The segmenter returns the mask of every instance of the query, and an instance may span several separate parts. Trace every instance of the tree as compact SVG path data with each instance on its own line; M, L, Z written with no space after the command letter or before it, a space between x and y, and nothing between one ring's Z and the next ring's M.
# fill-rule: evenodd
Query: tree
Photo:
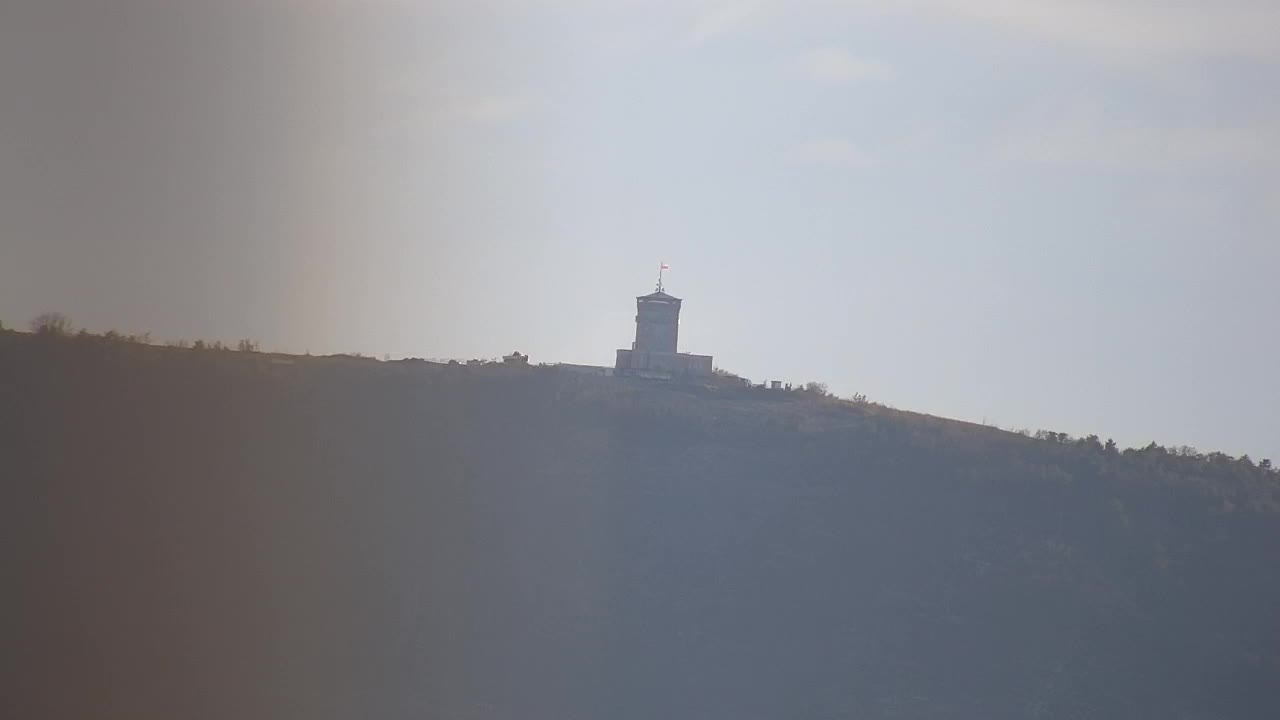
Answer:
M43 313L32 320L30 326L33 333L44 335L64 336L70 333L72 327L70 321L64 314L56 312Z
M238 344L238 350L241 352L258 352L258 344L250 339L241 339Z
M804 391L825 397L829 394L828 387L826 383L815 381L811 381L804 384Z

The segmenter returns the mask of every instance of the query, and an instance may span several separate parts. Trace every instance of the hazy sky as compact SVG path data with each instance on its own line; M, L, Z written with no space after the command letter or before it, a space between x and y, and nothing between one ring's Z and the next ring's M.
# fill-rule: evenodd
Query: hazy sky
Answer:
M0 0L0 322L19 326L42 310L63 310L77 325L175 338L256 339L271 350L488 358L517 349L540 361L606 364L633 339L634 296L651 290L658 262L669 262L668 290L685 299L680 345L754 379L825 380L839 394L862 393L898 407L1002 425L1112 435L1124 444L1182 444L1280 458L1280 6L1273 1L916 0L912 2L413 2L392 0L90 1Z

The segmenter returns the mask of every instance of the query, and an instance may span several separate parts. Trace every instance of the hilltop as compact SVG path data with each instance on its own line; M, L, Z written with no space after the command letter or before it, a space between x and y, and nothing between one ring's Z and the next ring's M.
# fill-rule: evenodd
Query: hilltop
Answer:
M1273 717L1280 715L1280 474L1267 462L1158 447L1122 450L1100 440L1043 432L1036 437L808 393L589 377L539 366L465 365L157 347L90 336L79 339L0 332L0 461L4 466L6 561L14 576L0 714L10 717L885 718Z

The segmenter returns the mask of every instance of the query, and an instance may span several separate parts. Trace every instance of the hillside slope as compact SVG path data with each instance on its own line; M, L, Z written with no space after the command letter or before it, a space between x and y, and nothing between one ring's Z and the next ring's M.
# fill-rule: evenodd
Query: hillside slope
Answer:
M5 565L12 580L4 622L2 717L367 718L1234 718L1280 718L1280 475L1222 455L1178 457L1160 448L1115 453L1094 441L1039 440L977 426L809 396L582 378L543 368L472 368L193 351L0 333L0 458Z

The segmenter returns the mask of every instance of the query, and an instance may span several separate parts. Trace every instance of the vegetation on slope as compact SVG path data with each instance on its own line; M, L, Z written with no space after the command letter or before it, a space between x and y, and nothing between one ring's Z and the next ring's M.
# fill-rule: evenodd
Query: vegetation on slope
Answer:
M5 468L6 564L16 575L5 665L14 689L0 701L3 716L188 717L731 718L930 717L1271 717L1280 714L1280 569L1280 475L1267 463L1155 446L1122 451L1095 438L1033 437L804 393L775 393L726 386L692 387L575 376L540 367L477 367L205 351L0 332L0 452Z

